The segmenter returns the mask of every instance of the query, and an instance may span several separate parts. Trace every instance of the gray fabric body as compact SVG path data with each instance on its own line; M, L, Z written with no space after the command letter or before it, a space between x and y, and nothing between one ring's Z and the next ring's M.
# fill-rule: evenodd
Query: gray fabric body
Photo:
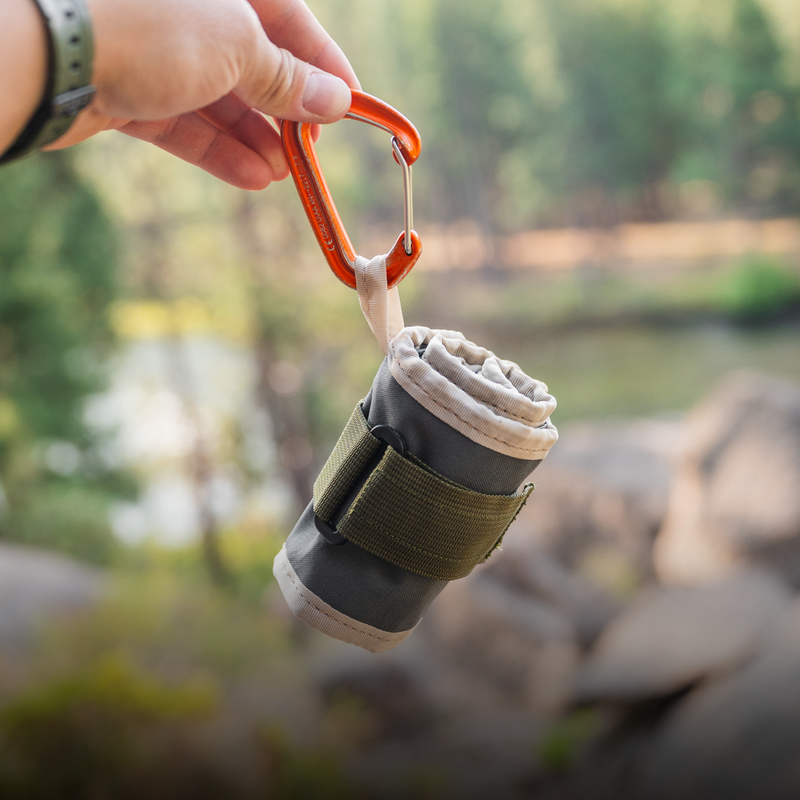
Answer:
M309 504L285 543L287 557L304 586L335 609L354 619L388 632L398 632L412 629L447 582L419 576L395 566L349 542L340 546L330 545L315 529L313 506ZM384 361L362 406L371 428L380 424L392 426L404 436L409 450L436 472L470 489L488 494L512 494L540 462L519 459L497 453L472 441L440 420L409 395L394 379ZM340 511L341 516L355 497L360 487L356 486Z

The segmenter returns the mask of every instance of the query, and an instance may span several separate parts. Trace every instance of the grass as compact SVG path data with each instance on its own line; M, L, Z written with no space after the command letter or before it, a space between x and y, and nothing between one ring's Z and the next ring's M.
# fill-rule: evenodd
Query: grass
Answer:
M296 650L290 625L266 613L262 605L215 590L198 580L181 578L160 569L149 574L117 574L104 601L89 610L52 622L36 648L16 661L16 684L12 692L5 685L0 702L0 796L9 800L96 797L124 800L142 797L254 800L270 796L288 800L356 798L363 796L338 763L339 748L323 737L316 691Z

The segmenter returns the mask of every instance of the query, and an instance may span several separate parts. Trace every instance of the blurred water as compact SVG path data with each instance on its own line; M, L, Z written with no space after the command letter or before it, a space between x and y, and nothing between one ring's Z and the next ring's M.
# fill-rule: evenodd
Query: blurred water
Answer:
M87 423L107 437L103 455L109 465L134 471L139 477L142 490L137 502L118 502L112 510L112 525L118 537L130 545L151 538L166 546L182 546L195 540L201 531L199 504L203 501L221 528L238 523L245 515L273 521L285 514L290 500L278 466L268 419L253 396L256 373L253 353L246 347L211 334L173 339L149 338L128 342L114 360L108 392L90 399L85 415ZM198 457L208 464L202 479L198 479Z
M247 347L209 335L174 342L155 339L128 343L115 361L110 390L90 403L86 418L93 427L112 432L106 455L109 461L139 473L143 488L138 502L117 504L111 519L119 537L132 544L151 537L166 545L182 546L199 535L198 488L192 479L192 458L199 439L211 463L210 477L200 489L221 526L237 524L246 516L280 521L292 503L277 457L268 419L254 400L255 360ZM515 360L531 375L546 382L558 400L555 424L576 420L680 414L691 407L728 372L747 368L800 381L800 325L751 329L711 324L688 328L632 327L567 331L521 338L483 331L480 341L502 357Z
M720 324L708 324L696 327L672 328L625 327L585 331L561 332L524 339L500 337L487 344L500 355L516 361L530 374L545 382L559 402L554 422L617 416L643 416L683 412L693 405L726 374L732 371L746 369L780 376L800 382L800 326L790 325L755 329L741 328Z

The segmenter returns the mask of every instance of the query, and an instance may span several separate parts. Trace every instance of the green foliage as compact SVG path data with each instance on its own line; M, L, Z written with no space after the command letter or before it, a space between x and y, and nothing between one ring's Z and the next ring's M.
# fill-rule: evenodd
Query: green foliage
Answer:
M358 798L365 796L343 773L339 739L329 742L317 733L305 744L286 732L306 728L313 715L313 689L288 644L289 636L282 624L264 613L260 606L240 602L215 590L152 574L118 580L109 594L93 608L52 627L23 663L26 689L0 701L0 797L11 800L48 800L74 798L190 800L279 800Z
M466 217L492 223L499 222L493 209L498 200L497 174L503 154L518 147L530 137L534 117L533 92L520 68L525 52L524 32L512 24L509 16L497 4L465 3L458 0L446 0L437 3L430 23L432 47L436 54L435 75L438 80L436 94L438 101L430 122L433 135L426 144L426 163L436 176L430 187L437 205L436 216L447 221Z
M268 797L284 800L358 800L366 796L344 776L339 757L333 752L302 751L290 745L281 730L273 728L262 735L261 740L268 767L269 781Z
M264 532L261 526L257 529L244 527L226 532L221 543L222 549L234 575L237 596L245 601L256 602L262 600L266 590L274 585L273 566L274 559L280 550L286 534L285 531Z
M82 184L72 168L68 154L40 156L4 168L0 174L0 279L3 289L0 295L0 344L2 355L0 374L0 396L15 409L15 425L9 425L0 440L0 468L7 470L14 442L42 438L60 438L80 442L84 435L80 418L81 402L86 393L98 387L97 358L110 339L105 312L115 292L115 235L93 192Z
M796 213L800 206L800 91L787 77L788 54L760 0L557 0L479 2L395 3L377 0L362 8L356 0L337 0L333 9L315 9L350 56L367 91L379 94L411 116L423 136L423 151L415 177L419 212L428 221L446 222L465 217L478 220L487 233L542 225L583 224L606 225L629 219L743 210L760 213ZM347 216L381 222L397 214L396 194L386 189L399 183L381 138L369 138L350 123L326 130L324 138L347 144L334 147L344 166L330 168L337 195L356 208ZM693 182L703 181L712 200L701 207L691 197Z
M685 119L686 143L673 164L673 177L680 181L695 180L711 181L719 195L717 201L730 208L758 209L762 214L796 212L800 198L797 186L798 157L800 153L800 91L785 78L785 57L763 7L755 0L738 0L734 3L716 3L713 7L724 12L726 36L700 26L682 33L674 48L685 66L673 79L681 104L688 112Z
M108 514L109 497L107 493L90 485L48 481L24 496L23 505L15 510L11 538L17 543L56 550L84 561L102 566L113 563L120 547L109 529Z
M543 737L537 748L537 754L541 764L553 772L565 772L574 764L580 753L585 747L599 732L601 721L596 710L582 710L573 713L555 722Z
M322 747L301 748L290 742L279 726L268 721L254 722L251 715L237 724L235 735L247 754L236 757L226 754L232 724L223 722L226 702L219 682L209 677L184 677L180 682L164 680L153 671L134 666L129 657L110 652L67 675L44 682L0 708L0 796L13 800L52 800L56 798L114 798L120 800L149 797L177 800L184 798L247 800L266 797L282 800L356 800L365 796L344 774L336 752ZM247 779L237 774L245 766Z
M655 5L619 6L567 0L551 6L561 79L565 85L566 99L549 119L552 126L549 135L558 136L560 157L547 173L549 184L579 198L593 189L602 191L606 199L646 187L664 177L679 145L681 115L669 94L667 83L674 66L659 7ZM586 209L591 215L582 221L603 222L599 209Z
M733 271L721 290L719 296L719 303L722 309L736 321L748 323L762 323L773 321L789 311L796 311L800 309L800 275L782 264L762 259L750 259L743 262Z
M142 773L149 773L150 784L160 770L169 770L170 752L164 746L163 729L193 721L212 712L217 704L214 689L207 682L189 681L179 686L168 686L134 668L122 658L106 657L78 673L34 689L11 702L0 711L0 794L6 798L105 797L136 797L135 787L142 782Z
M125 574L119 577L111 594L93 610L73 620L70 624L51 630L43 646L43 658L67 671L102 658L109 652L122 652L135 663L149 670L165 670L175 678L197 673L214 675L222 682L229 682L247 676L259 675L263 677L280 672L281 659L288 651L288 637L280 621L265 615L262 604L247 603L202 584L179 579L166 570L152 569L145 575Z
M286 531L265 531L262 525L243 525L239 527L223 531L220 540L220 550L233 575L231 588L233 596L246 603L260 603L267 588L273 584L273 562L285 539ZM179 548L159 546L157 542L148 542L138 547L117 548L115 563L127 573L136 574L154 573L175 576L195 586L205 585L207 578L207 569L195 544Z
M69 153L37 156L3 168L0 174L0 422L0 481L9 505L0 521L0 536L28 543L52 547L97 563L108 563L115 546L106 520L109 497L101 485L67 485L49 476L41 455L54 440L80 454L93 445L81 419L85 395L102 387L102 361L112 343L105 312L115 293L116 235L95 194L77 177Z

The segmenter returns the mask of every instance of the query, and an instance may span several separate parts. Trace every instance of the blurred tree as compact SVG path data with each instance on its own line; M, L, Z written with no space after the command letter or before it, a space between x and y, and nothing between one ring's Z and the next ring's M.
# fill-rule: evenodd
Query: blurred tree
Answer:
M800 203L800 122L797 90L786 79L787 57L772 30L772 19L758 0L549 0L477 2L391 3L386 0L338 0L319 9L326 23L350 54L367 90L378 93L410 115L423 134L423 152L415 177L420 218L444 223L466 218L479 222L485 234L540 225L587 224L609 225L622 220L661 219L687 212L794 213ZM398 183L384 152L351 125L324 134L339 143L331 152L342 168L328 167L338 196L357 222L381 223L396 213L395 196L387 192L387 180ZM357 157L349 153L344 141L356 147ZM688 191L688 203L677 202Z
M82 400L102 385L102 360L112 342L105 311L115 292L116 236L94 193L76 175L70 154L47 154L4 168L0 174L0 429L0 475L8 506L0 524L4 536L56 546L101 560L109 555L110 533L105 513L107 504L85 496L93 493L85 472L99 469L96 460L92 463L91 438L82 422ZM56 508L64 531L85 528L86 538L66 534L62 542L48 510Z
M788 86L783 71L783 55L765 12L756 0L736 0L728 52L731 94L733 99L726 157L730 190L734 200L755 213L760 205L764 211L797 210L800 193L796 179L798 175L797 161L800 154L800 118L797 113L800 93Z
M94 193L77 178L67 154L49 154L4 168L0 176L0 277L4 286L0 298L1 349L0 385L7 418L0 444L0 469L9 469L15 438L63 438L79 441L83 435L80 402L87 392L98 388L98 375L92 368L92 360L110 340L105 311L114 294L115 234Z
M438 84L438 103L434 110L426 156L426 168L435 171L434 185L440 217L447 221L469 218L482 222L487 236L506 227L498 211L499 169L504 154L530 139L534 117L534 97L521 66L525 46L524 31L514 24L513 8L501 3L464 3L457 0L440 0L431 19Z
M537 117L536 100L527 69L523 68L530 46L530 28L520 24L519 4L513 0L489 3L411 0L403 4L381 1L336 0L334 12L327 5L318 9L337 39L343 43L368 92L377 94L410 117L423 135L422 157L415 168L415 204L419 218L447 224L468 218L479 223L490 252L493 235L513 226L502 200L505 191L503 169L508 156L520 148L529 148ZM398 219L400 179L387 142L350 124L324 131L322 148L333 139L329 157L322 160L338 201L357 232L359 222L375 225ZM347 166L346 174L332 162L335 158Z
M686 123L687 139L674 167L672 177L679 184L702 189L704 185L711 194L708 210L717 213L726 207L757 215L795 213L800 205L800 114L798 89L790 85L785 74L786 55L782 50L763 7L755 0L710 3L711 23L679 28L674 44L679 75L675 77L682 106L687 109Z
M663 213L655 187L665 178L681 143L681 114L668 92L671 56L660 9L653 3L618 4L568 0L547 5L556 47L558 69L563 89L563 100L546 120L544 137L558 142L557 148L550 144L544 150L558 156L538 165L543 179L555 195L567 201L567 221L580 224L612 225L633 214L651 219Z
M268 414L279 457L292 491L294 511L299 515L311 499L314 477L313 453L307 395L308 382L302 367L302 352L313 346L305 317L309 310L303 308L303 290L292 277L298 257L296 220L281 214L281 225L272 226L271 237L264 236L259 220L265 207L254 195L242 194L233 222L240 245L239 257L243 280L250 286L251 305L249 312L254 322L253 331L257 370L256 400ZM273 205L272 219L279 215Z

